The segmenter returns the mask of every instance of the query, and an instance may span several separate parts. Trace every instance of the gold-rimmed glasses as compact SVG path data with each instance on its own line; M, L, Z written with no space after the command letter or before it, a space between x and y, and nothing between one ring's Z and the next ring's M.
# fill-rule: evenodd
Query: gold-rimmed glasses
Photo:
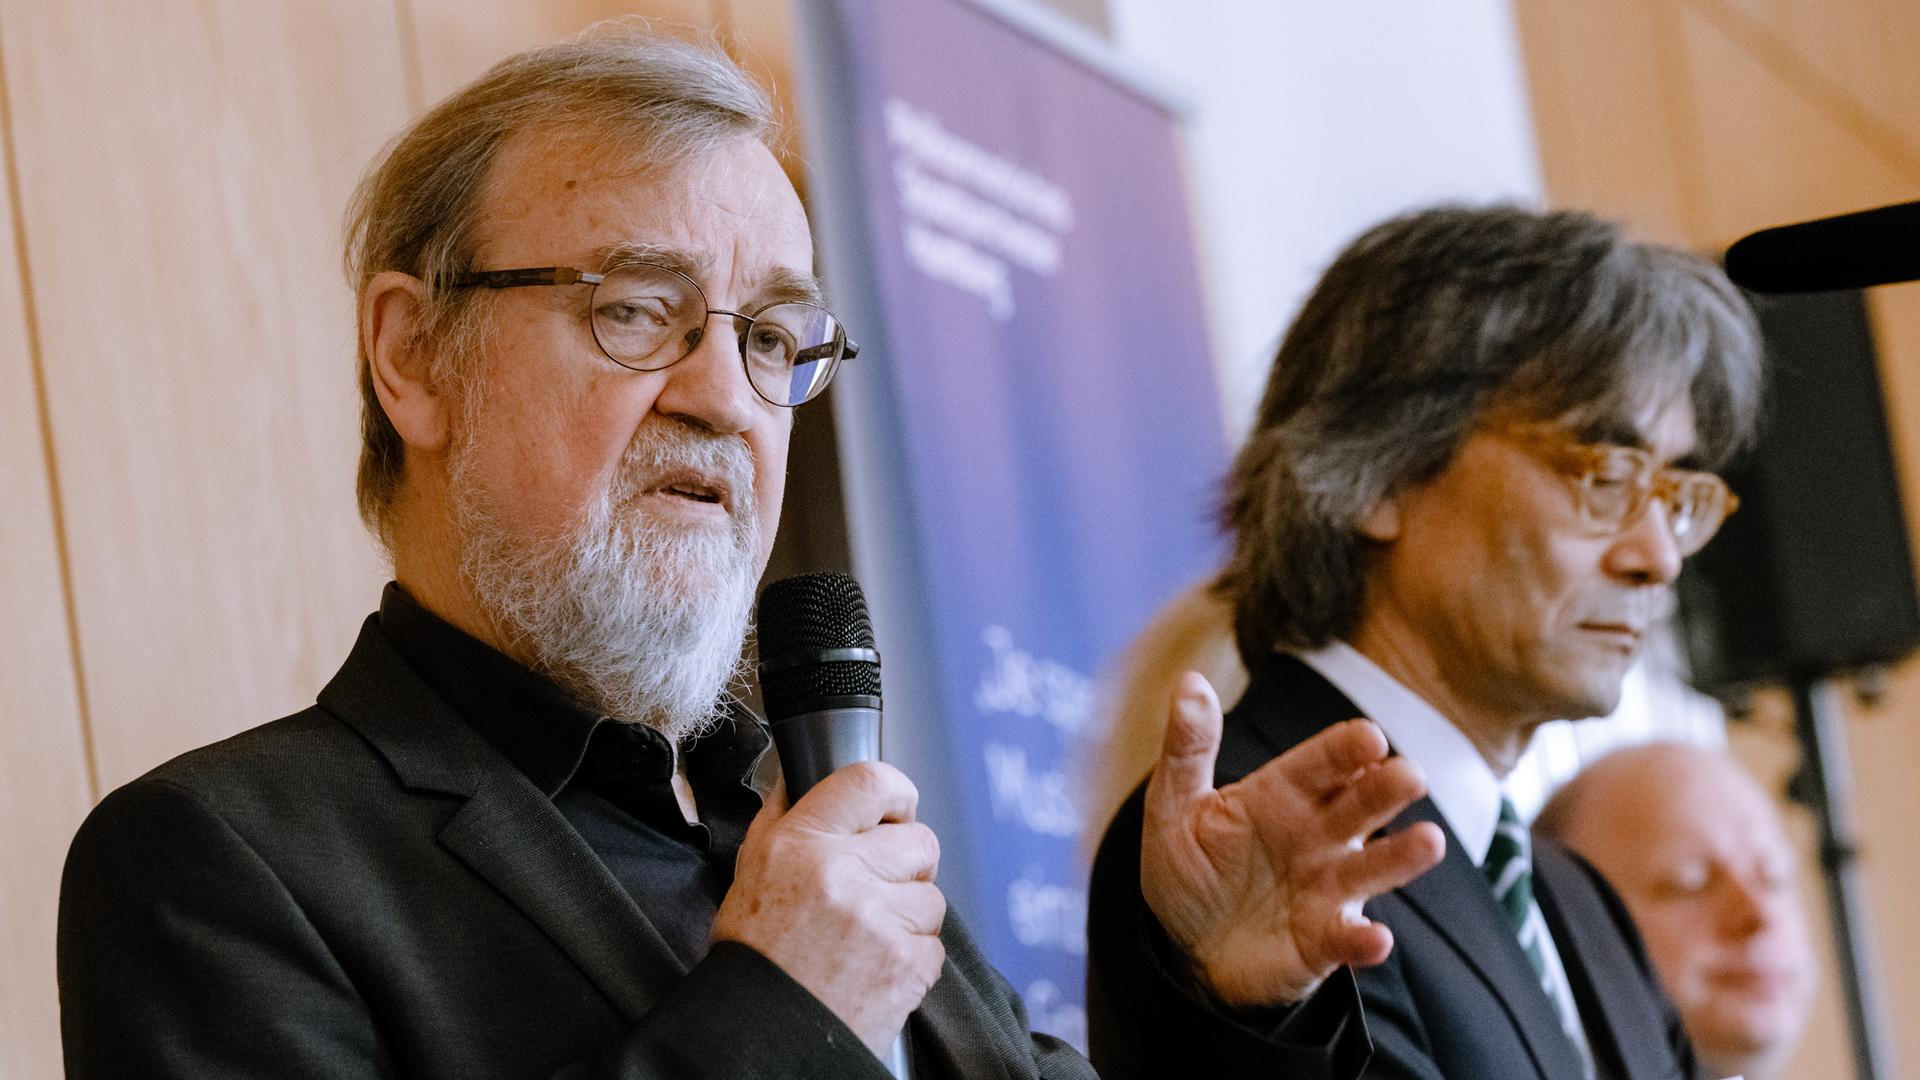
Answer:
M1604 443L1582 443L1554 424L1507 424L1493 429L1494 433L1524 446L1573 482L1577 506L1585 524L1597 531L1615 532L1633 525L1656 498L1665 507L1670 531L1682 558L1702 549L1740 503L1723 479L1712 473L1660 464L1647 449Z

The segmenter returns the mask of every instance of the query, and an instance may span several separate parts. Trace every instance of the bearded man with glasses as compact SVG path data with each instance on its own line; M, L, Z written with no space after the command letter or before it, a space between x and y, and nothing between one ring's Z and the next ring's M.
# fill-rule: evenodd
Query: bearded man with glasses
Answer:
M1379 724L1398 755L1420 766L1430 789L1395 824L1442 831L1447 852L1436 869L1365 904L1364 915L1393 931L1392 955L1356 975L1374 1053L1365 1075L1426 1080L1648 1080L1697 1074L1694 1055L1619 899L1589 867L1550 843L1531 844L1502 783L1543 721L1607 714L1618 703L1623 676L1666 611L1681 562L1710 539L1737 501L1713 472L1751 437L1761 390L1760 342L1748 305L1712 264L1687 254L1626 239L1616 227L1583 214L1447 207L1401 216L1362 234L1329 267L1281 344L1252 432L1228 476L1225 516L1234 551L1215 588L1233 604L1236 644L1252 681L1225 721L1214 781L1226 785L1323 730L1359 716ZM1200 939L1155 917L1165 905L1142 874L1141 822L1167 786L1158 775L1118 813L1096 861L1090 913L1090 1031L1095 1061L1109 1077L1170 1075L1184 1068L1223 1078L1279 1075L1273 1023L1287 1012L1268 987L1186 961L1235 950L1246 934ZM1224 723L1206 682L1190 674L1171 707L1169 743ZM1147 834L1144 860L1162 858Z

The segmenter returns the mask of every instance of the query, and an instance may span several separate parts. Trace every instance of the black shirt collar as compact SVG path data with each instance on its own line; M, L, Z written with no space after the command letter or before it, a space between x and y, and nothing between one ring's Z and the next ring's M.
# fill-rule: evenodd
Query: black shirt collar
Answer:
M585 707L555 684L427 610L393 582L383 592L379 613L380 627L413 669L486 739L550 798L578 780L599 791L635 783L664 782L671 773L673 757L670 742L654 728L617 722ZM688 779L704 809L709 797L731 798L743 786L751 788L754 770L771 741L766 728L745 706L734 700L719 728L684 747Z

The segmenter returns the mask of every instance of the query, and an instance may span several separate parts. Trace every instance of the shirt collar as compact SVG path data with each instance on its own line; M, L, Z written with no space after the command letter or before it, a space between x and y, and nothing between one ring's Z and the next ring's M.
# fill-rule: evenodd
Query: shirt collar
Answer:
M1323 648L1298 654L1300 659L1335 686L1383 730L1395 751L1416 763L1425 774L1429 795L1466 853L1477 867L1484 862L1497 826L1502 792L1498 778L1467 736L1435 708L1346 642L1336 640Z
M671 770L672 747L659 731L642 725L622 724L586 707L555 684L426 609L394 582L383 591L379 614L381 629L423 680L545 794L552 798L576 779L593 743L597 754L616 754L615 769L630 768L638 778L661 768ZM742 704L730 697L726 717L716 730L684 747L688 779L699 798L731 783L753 787L754 769L771 741L763 723ZM610 728L596 740L595 732L604 725Z

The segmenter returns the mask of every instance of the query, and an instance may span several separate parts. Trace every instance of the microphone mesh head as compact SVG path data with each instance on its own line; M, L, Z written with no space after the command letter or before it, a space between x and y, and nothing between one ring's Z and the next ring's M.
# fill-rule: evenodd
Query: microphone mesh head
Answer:
M807 654L836 649L875 649L874 637L865 598L857 581L845 574L825 572L788 577L768 585L760 596L756 618L758 650L762 664L771 661L784 665L773 671L762 671L762 692L768 720L775 721L804 712L815 711L823 699L853 696L880 697L880 664L870 661L823 661L784 666L787 661L804 660Z
M767 586L759 598L757 620L761 657L765 659L803 651L843 648L874 648L874 639L866 602L858 581L847 575L830 571L786 577Z

